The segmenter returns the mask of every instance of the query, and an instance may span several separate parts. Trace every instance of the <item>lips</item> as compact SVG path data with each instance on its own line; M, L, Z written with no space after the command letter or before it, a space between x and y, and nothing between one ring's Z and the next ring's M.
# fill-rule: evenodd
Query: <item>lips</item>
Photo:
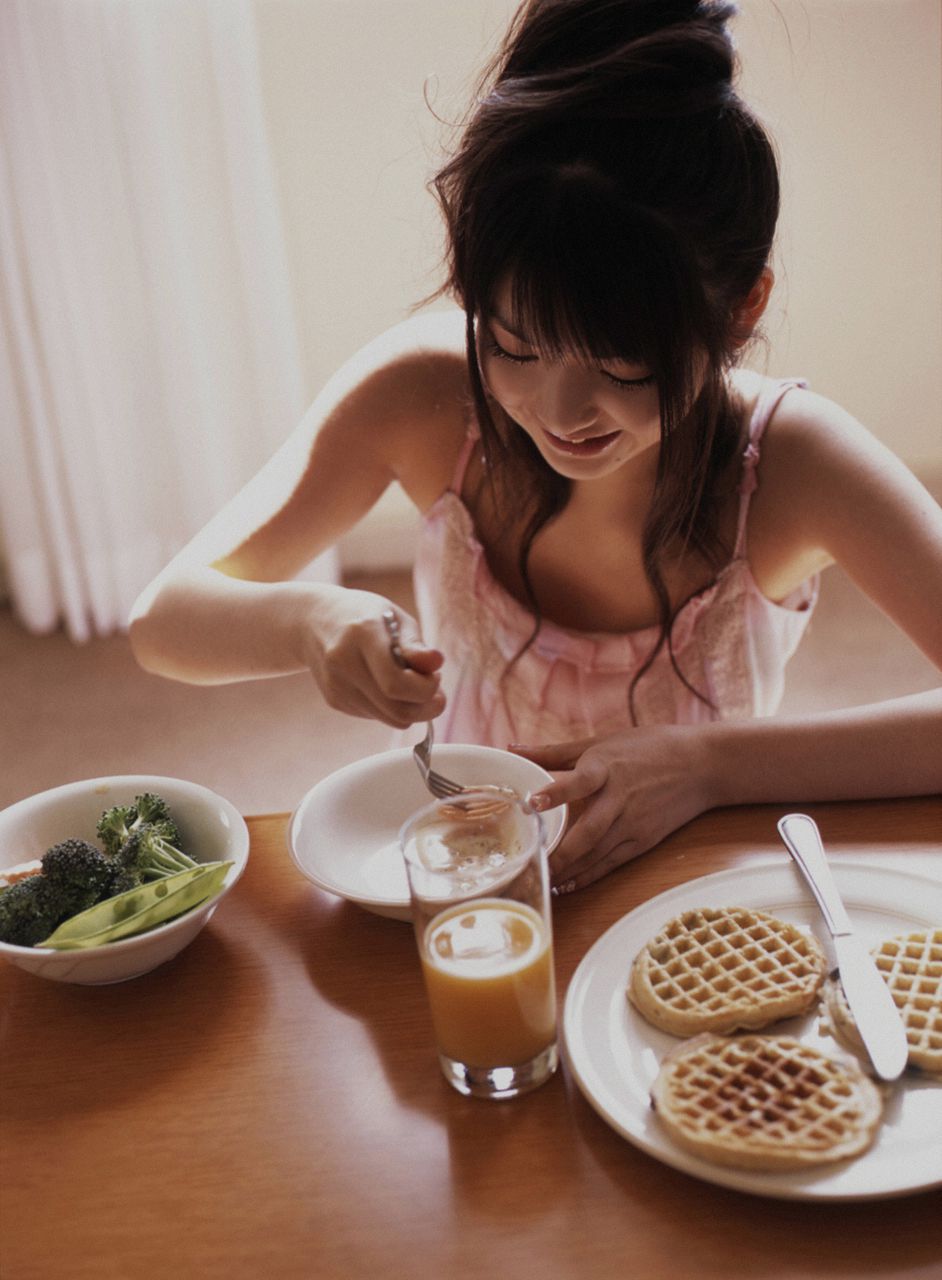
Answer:
M620 435L618 431L590 437L579 440L569 439L558 436L544 428L543 433L550 445L558 451L571 456L593 456L602 452L615 442Z

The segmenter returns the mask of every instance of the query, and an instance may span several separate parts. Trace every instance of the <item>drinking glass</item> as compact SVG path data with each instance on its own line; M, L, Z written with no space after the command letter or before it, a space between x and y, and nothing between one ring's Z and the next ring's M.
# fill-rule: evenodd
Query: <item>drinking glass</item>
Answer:
M512 791L484 787L433 802L412 816L399 833L409 884L412 915L442 1070L448 1082L462 1094L494 1099L511 1098L539 1086L555 1072L558 1060L550 895L541 817Z

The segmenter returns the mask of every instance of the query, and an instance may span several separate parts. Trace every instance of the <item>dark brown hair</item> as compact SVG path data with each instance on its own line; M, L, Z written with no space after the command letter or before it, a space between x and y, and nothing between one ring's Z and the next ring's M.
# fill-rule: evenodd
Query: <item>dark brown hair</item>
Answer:
M628 359L650 368L660 392L661 440L654 493L641 541L645 571L659 605L660 637L632 682L629 700L634 720L634 687L666 642L677 676L689 686L671 651L672 608L661 568L668 551L695 549L717 570L729 552L717 530L718 482L740 443L740 416L730 402L724 374L735 356L734 312L759 279L771 251L779 200L777 169L770 141L733 89L735 57L727 25L737 6L718 0L530 0L519 9L499 54L486 74L459 146L433 183L447 222L447 289L465 309L471 385L490 474L507 510L520 511L520 492L533 494L523 520L512 521L520 570L536 621L531 644L541 620L527 571L530 548L537 531L566 505L571 485L545 464L531 441L488 398L477 357L475 322L491 312L497 289L511 281L513 316L543 354ZM706 357L707 375L698 392L697 363Z

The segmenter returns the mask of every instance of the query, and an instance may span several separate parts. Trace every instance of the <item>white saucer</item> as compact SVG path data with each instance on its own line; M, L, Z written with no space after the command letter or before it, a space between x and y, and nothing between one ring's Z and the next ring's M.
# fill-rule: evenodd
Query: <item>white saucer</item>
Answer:
M293 859L303 874L319 887L381 915L404 920L411 919L406 876L397 833L409 815L431 802L410 750L406 747L375 755L349 765L323 779L306 794L293 815L288 828L288 844ZM434 768L463 785L508 784L524 796L552 780L551 775L528 759L498 749L474 745L444 744L434 746ZM557 845L565 828L568 808L561 806L544 815L547 853Z

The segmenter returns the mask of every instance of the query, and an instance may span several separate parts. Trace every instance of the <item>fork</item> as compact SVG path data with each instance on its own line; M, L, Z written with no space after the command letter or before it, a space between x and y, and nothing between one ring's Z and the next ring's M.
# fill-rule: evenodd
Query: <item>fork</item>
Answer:
M413 747L413 756L428 790L438 799L459 795L469 789L439 773L431 767L431 752L434 741L433 725L431 721L427 723L425 738ZM390 649L394 660L400 667L408 669L409 665L401 648L400 625L397 615L391 610L387 610L381 615L390 640Z
M508 809L511 802L519 802L520 798L515 789L497 784L483 784L471 787L460 784L431 768L431 753L434 742L433 722L428 721L424 738L413 747L413 756L427 788L437 799L454 800L453 804L442 807L440 816L451 819L479 820L496 816ZM408 669L409 665L401 648L400 627L397 615L391 610L385 610L381 616L390 640L390 649L394 660L401 668ZM464 800L458 798L470 792L476 794ZM482 798L481 792L490 793Z
M451 820L464 820L476 822L499 816L510 808L512 802L519 802L520 797L514 789L497 784L481 784L473 787L463 786L439 773L431 767L431 750L434 740L433 724L428 721L426 734L422 741L413 747L413 755L429 791L438 799L454 801L439 807L439 816Z

